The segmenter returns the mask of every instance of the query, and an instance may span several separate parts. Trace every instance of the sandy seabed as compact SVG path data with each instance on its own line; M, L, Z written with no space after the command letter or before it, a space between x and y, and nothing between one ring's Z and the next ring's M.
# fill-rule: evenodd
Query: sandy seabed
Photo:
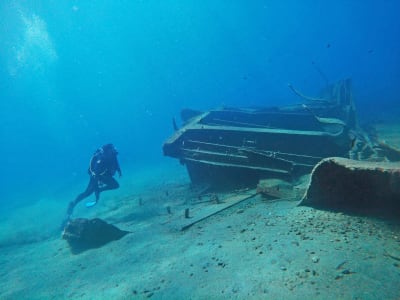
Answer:
M99 218L133 233L97 249L91 249L76 255L72 254L58 227L68 200L62 202L40 201L29 207L10 212L8 217L0 219L2 231L0 235L0 299L196 299L400 299L400 220L347 214L298 206L298 200L269 200L259 195L247 199L182 231L182 226L187 225L208 210L218 210L218 206L226 205L228 195L218 194L220 204L206 198L199 198L200 190L191 187L183 166L167 163L158 167L127 176L121 180L121 190L104 193L99 205L87 210L82 203L77 207L74 217ZM190 220L184 217L185 208L190 208Z

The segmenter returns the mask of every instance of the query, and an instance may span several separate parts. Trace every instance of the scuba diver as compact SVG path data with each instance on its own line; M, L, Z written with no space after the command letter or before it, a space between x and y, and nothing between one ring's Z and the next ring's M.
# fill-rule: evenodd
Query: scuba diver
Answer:
M118 153L113 144L106 144L96 150L91 159L89 165L88 173L91 178L85 191L78 195L76 199L69 204L66 219L69 220L73 212L74 208L80 201L94 193L95 195L95 200L91 202L86 203L86 207L94 206L99 200L100 193L107 190L116 189L119 187L119 183L114 178L115 173L118 172L120 178L122 175L121 170L117 158Z

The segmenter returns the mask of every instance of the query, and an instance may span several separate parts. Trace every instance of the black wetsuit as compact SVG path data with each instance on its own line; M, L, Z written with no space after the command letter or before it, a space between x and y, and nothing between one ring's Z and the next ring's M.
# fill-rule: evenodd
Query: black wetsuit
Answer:
M85 191L78 195L76 199L70 203L67 212L68 217L72 214L74 207L81 201L95 192L95 197L96 203L99 199L100 193L107 190L115 189L119 188L119 184L114 178L115 173L118 172L121 177L121 170L117 158L118 153L115 149L111 144L107 144L97 150L91 158L89 167L88 171L90 178L88 185Z

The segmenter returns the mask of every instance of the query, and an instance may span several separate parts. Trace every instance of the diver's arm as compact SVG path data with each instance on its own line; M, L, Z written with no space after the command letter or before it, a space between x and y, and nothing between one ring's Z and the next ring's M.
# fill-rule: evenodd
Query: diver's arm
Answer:
M88 171L89 175L94 176L96 175L94 171L92 169L93 161L95 157L95 155L93 155L90 160L89 165Z

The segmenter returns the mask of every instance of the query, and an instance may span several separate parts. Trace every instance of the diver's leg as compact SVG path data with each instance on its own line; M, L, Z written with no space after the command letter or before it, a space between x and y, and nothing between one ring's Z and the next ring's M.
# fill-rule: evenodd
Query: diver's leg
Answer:
M71 215L75 206L81 201L85 198L89 196L98 189L98 184L96 179L94 179L96 178L92 176L91 175L90 180L86 189L83 193L79 194L75 200L70 202L69 207L68 205L67 215Z

